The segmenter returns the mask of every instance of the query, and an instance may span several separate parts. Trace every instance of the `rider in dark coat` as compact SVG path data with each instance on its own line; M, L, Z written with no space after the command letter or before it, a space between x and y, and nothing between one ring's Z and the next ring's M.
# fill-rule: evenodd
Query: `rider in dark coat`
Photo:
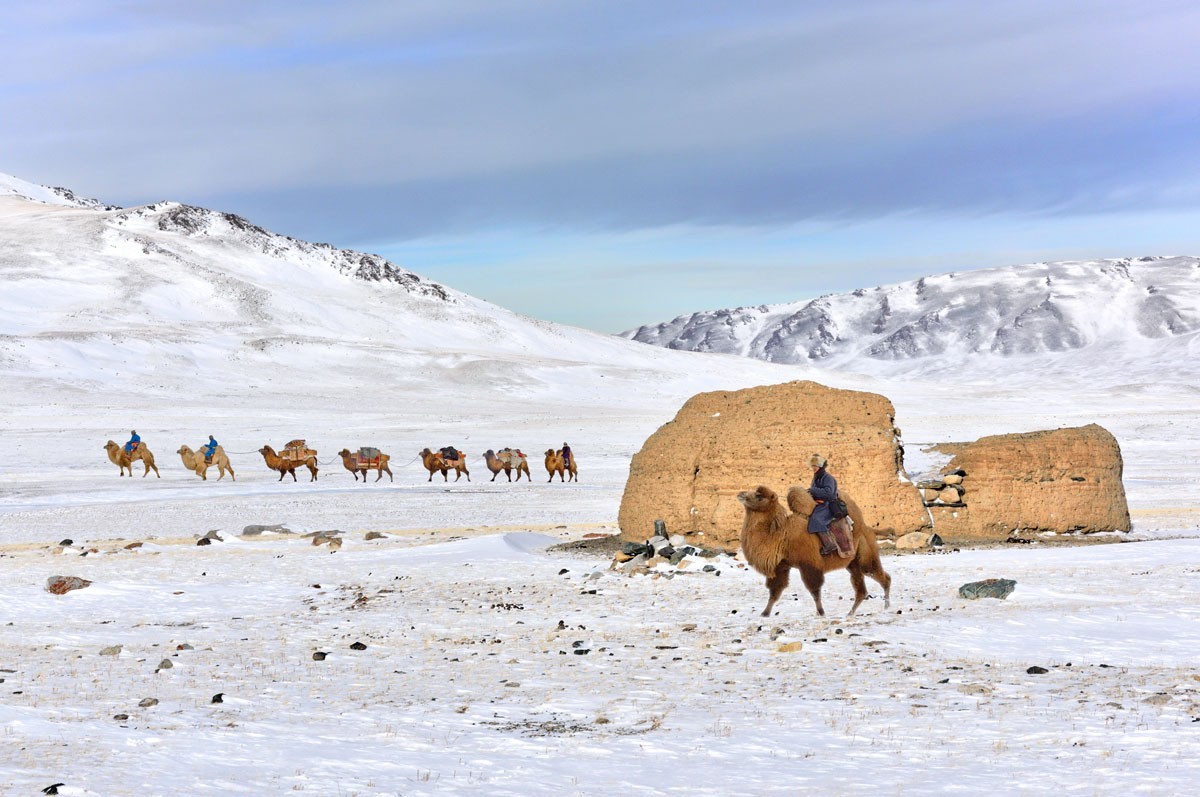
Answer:
M568 444L564 441L561 451L564 466L569 469L571 462L572 452Z
M808 462L815 472L808 492L817 501L817 505L809 519L807 532L819 534L822 544L821 554L825 555L837 552L837 547L829 528L834 519L833 514L833 503L838 496L836 480L826 471L827 461L823 456L814 454Z

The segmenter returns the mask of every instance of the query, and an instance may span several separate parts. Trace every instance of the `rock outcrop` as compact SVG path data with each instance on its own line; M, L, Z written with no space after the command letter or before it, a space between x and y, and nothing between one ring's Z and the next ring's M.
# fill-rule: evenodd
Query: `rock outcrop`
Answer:
M668 531L686 535L689 543L732 550L737 548L744 512L736 493L763 484L783 494L790 485L810 483L813 474L807 460L814 452L826 456L841 491L858 502L868 523L876 527L891 527L899 534L930 529L930 519L914 486L898 477L903 471L903 456L894 424L894 407L888 399L877 394L837 389L806 381L727 392L700 393L687 401L674 419L656 431L633 458L618 520L624 540L645 541L657 519L665 520Z
M933 449L953 456L943 473L962 477L951 485L959 501L941 507L936 500L928 503L936 531L947 540L1003 540L1019 532L1066 532L1129 531L1130 518L1122 481L1123 461L1116 439L1106 429L1094 424L1083 427L986 437L972 443L947 443Z

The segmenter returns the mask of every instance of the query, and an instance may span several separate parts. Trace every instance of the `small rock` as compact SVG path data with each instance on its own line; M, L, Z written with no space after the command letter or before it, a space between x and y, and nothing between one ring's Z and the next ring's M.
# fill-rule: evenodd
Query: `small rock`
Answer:
M312 654L312 659L315 661L322 661L326 659L327 653L321 651L317 651Z
M1048 669L1038 666L1032 666L1026 669L1027 674L1044 674L1048 673Z
M898 538L895 543L897 549L904 550L915 550L927 547L930 543L932 535L921 532L912 532Z
M1014 591L1017 582L1010 579L992 579L968 583L961 586L958 591L959 596L968 599L975 599L988 597L1000 599L1004 599Z
M703 572L717 572L717 567L713 565L709 564L702 568Z
M1158 693L1145 698L1142 702L1146 704L1159 706L1168 704L1171 700L1171 695L1163 693Z
M204 538L211 540L224 542L224 538L220 536L217 529L213 529L208 531L204 536Z
M667 528L664 520L656 519L653 523L654 532L656 536L667 537Z
M161 670L170 669L174 667L173 662L169 659L164 659L158 664L157 670Z
M134 550L143 547L144 543L140 541L132 542L124 546L124 550Z
M145 698L138 702L138 706L142 708L146 708L154 706L159 703L158 699L154 698Z
M176 649L180 651L187 651L194 650L193 646L187 643L182 643L177 645Z
M64 547L69 547L74 544L73 539L67 538L59 542L58 545Z
M364 650L368 647L363 643L355 641L357 642L350 644L350 649L358 651Z
M284 525L249 525L243 528L242 536L256 536L265 532L284 533L291 533Z
M208 537L204 537L197 540L196 545L199 546L208 546L212 544L212 540Z
M223 703L223 699L224 693L218 693L213 695L210 702L214 704L218 704Z
M778 652L785 653L796 652L802 650L803 644L800 640L792 642L781 644L778 649Z
M129 719L129 715L124 713L119 713L114 715L114 720L125 721Z
M366 533L364 539L368 541L378 539L385 539L388 537L384 533L376 531L371 531Z
M73 576L52 576L47 579L46 591L56 595L62 595L73 590L85 588L91 585L93 582L89 580Z
M104 656L118 656L124 647L121 645L114 645L112 646L106 647L99 651L99 655Z

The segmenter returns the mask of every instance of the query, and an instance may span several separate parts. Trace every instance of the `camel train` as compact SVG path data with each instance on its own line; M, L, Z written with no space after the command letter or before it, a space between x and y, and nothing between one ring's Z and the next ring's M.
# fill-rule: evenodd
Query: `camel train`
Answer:
M427 481L432 481L433 474L440 473L444 476L444 481L448 481L448 471L453 470L456 474L456 483L464 473L470 482L470 475L466 463L467 454L452 447L444 447L435 453L428 448L423 449L419 454L424 466L429 472L429 477Z
M743 492L737 496L745 511L740 541L745 560L766 579L770 598L761 616L768 617L789 582L790 569L796 568L813 599L819 616L824 616L821 594L825 573L846 568L856 596L848 615L853 616L867 594L864 576L870 576L884 588L884 608L890 607L891 576L882 568L876 537L877 530L867 525L857 504L845 494L840 495L847 505L852 523L852 557L844 558L835 553L822 555L819 537L808 532L808 520L817 504L807 489L799 486L793 487L787 493L787 508L780 504L777 494L765 485Z
M308 448L305 439L291 440L279 453L268 444L258 450L269 469L279 472L281 482L289 474L298 482L297 469L307 467L310 473L310 481L318 481L319 465L316 450ZM182 444L176 452L185 468L207 482L207 471L213 467L218 469L218 482L228 473L232 481L236 481L236 473L224 448L217 444L210 459L205 456L206 444L194 448ZM344 466L358 482L360 473L364 484L370 471L377 471L375 482L380 482L385 472L394 483L394 475L390 467L390 456L372 447L360 447L356 453L344 448L338 452ZM464 475L471 481L466 453L452 447L445 447L435 451L425 447L418 455L429 474L427 481L431 482L434 475L440 473L448 483L448 473L454 470L456 483ZM532 480L528 457L518 448L507 447L496 451L489 448L483 455L493 483L500 473L504 473L509 482L520 481L523 474L528 482ZM131 452L110 439L104 447L111 462L119 467L119 476L132 476L133 463L140 460L144 466L143 478L152 470L161 478L152 452L140 441ZM573 453L565 458L563 449L548 449L545 454L545 465L551 482L557 473L561 481L577 481L577 467Z
M357 453L352 453L347 449L341 450L338 454L342 459L344 467L352 473L357 483L360 472L362 476L362 481L365 486L367 479L367 473L371 470L379 471L376 482L380 481L384 472L388 473L390 482L395 480L388 465L391 456L381 453L378 448L368 447L361 447Z
M222 446L216 446L210 463L200 451L205 446L201 445L195 452L188 445L182 445L177 451L185 468L194 472L204 480L208 480L206 474L208 467L215 466L219 473L218 481L224 478L227 470L233 481L236 481L236 475Z
M145 469L143 477L147 476L151 468L156 473L156 477L162 478L155 464L154 456L144 444L140 444L129 453L121 446L110 439L104 447L111 462L120 468L120 476L126 476L125 470L129 471L128 475L132 478L132 462L141 460Z
M569 461L565 462L561 449L548 449L545 453L545 466L549 476L548 482L552 482L554 476L558 475L561 481L577 481L577 469L575 455L571 455ZM570 477L564 480L564 474Z
M310 481L317 481L318 472L317 451L308 448L304 440L300 439L291 441L283 450L282 455L278 454L268 445L264 445L259 451L269 468L280 472L280 481L288 474L292 475L295 483L297 479L295 471L298 467L306 466L312 475Z
M516 481L519 482L522 474L526 475L527 481L532 481L526 456L519 449L505 448L496 453L490 448L484 454L485 464L493 475L491 481L495 481L498 475L503 472L511 483L513 471L517 472Z

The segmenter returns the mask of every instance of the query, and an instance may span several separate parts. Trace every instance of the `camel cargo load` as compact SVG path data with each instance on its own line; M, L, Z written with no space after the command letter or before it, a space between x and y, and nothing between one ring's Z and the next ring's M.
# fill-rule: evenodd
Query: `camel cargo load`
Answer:
M1131 523L1122 481L1123 461L1117 440L1101 426L1094 424L1081 427L985 437L971 443L945 443L930 449L953 456L940 477L918 485L932 515L935 530L946 541L1004 540L1018 533L1130 531Z
M807 459L816 452L826 456L843 495L853 496L870 526L892 529L898 534L930 529L930 518L915 487L897 476L903 472L903 453L894 423L894 407L887 398L873 393L835 389L808 380L742 390L701 393L688 400L673 419L653 433L633 458L618 517L623 539L644 540L656 520L662 519L670 532L684 534L690 543L736 550L745 512L737 497L740 492L763 484L783 495L791 485L808 485L813 475Z
M305 439L295 439L288 442L284 448L280 451L280 458L290 460L302 461L306 460L310 457L316 457L318 451L308 448Z

